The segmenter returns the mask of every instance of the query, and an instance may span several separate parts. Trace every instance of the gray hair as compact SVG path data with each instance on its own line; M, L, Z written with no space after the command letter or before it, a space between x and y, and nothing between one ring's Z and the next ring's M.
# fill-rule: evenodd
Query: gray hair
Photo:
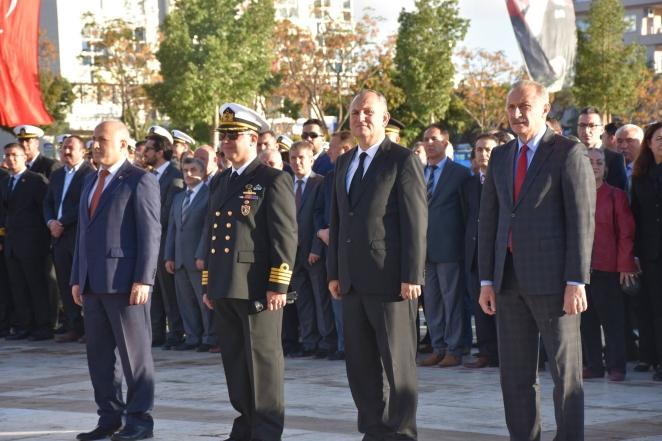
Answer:
M185 157L182 161L182 166L187 165L193 164L197 167L200 172L205 173L206 169L206 168L203 162L199 158L191 157Z
M621 133L627 131L632 130L635 132L637 139L642 140L643 140L644 136L644 132L642 128L634 124L624 124L624 125L618 128L615 134L617 136Z
M540 97L545 103L549 103L549 93L546 87L540 83L532 80L520 80L512 84L509 94L516 90L520 90L530 88L534 89L538 97Z

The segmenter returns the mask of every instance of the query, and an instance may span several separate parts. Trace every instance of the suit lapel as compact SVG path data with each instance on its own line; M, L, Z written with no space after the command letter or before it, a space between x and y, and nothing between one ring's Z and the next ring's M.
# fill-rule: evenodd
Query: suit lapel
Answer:
M98 216L98 213L100 213L108 201L112 196L112 194L116 189L121 184L124 179L131 171L131 164L126 160L117 172L116 176L114 176L110 183L103 191L101 195L100 199L93 216L89 222L93 222Z
M349 198L347 188L347 176L348 170L359 147L354 147L340 158L345 159L344 163L342 163L342 167L337 168L338 173L337 174L336 179L340 178L339 179L341 186L340 196L344 201L346 205L349 205Z
M440 197L439 195L447 189L449 185L446 185L454 172L451 162L450 158L447 158L445 164L438 181L432 196L430 203L431 204Z
M313 191L314 187L316 183L315 181L315 177L319 175L313 173L312 172L307 181L303 192L302 197L301 203L299 209L300 213L306 203L310 197L310 195Z
M548 128L540 142L528 169L517 200L513 208L516 208L522 201L542 167L553 150L553 132Z
M365 192L367 188L370 188L376 178L387 155L390 148L390 139L386 137L378 149L368 168L364 175L360 185L358 188L356 196L353 202L353 206L356 206Z
M182 226L190 217L191 211L195 209L197 205L201 204L204 199L204 195L208 190L207 186L203 183L201 188L197 192L194 197L189 203L187 211L188 213L185 219L183 216L183 202L185 198L185 190L179 193L184 194L184 196L176 208L179 212L174 215L182 219Z
M251 162L241 175L240 174L234 182L230 183L231 170L226 179L226 189L221 200L220 207L224 206L230 199L244 189L246 184L253 178L256 169L260 163L257 158Z
M514 205L513 201L514 197L514 163L518 147L518 143L517 138L511 142L509 148L506 155L506 170L508 170L506 181L508 192L509 200L512 209L513 204Z

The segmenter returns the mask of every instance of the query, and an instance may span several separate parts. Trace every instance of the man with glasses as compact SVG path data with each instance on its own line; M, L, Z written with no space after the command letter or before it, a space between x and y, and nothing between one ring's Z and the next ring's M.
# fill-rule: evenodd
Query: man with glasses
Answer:
M333 169L333 165L329 157L325 151L323 151L323 146L325 141L323 128L325 125L321 120L312 118L314 119L309 119L304 123L301 136L303 140L307 140L312 143L314 148L313 153L314 162L313 167L313 171L318 174L323 176Z
M297 244L297 229L292 178L286 173L262 164L257 157L258 133L269 129L266 121L254 111L238 104L230 103L221 106L219 130L222 150L232 166L221 173L218 186L210 197L207 225L206 269L202 277L205 304L217 312L219 341L230 401L240 415L234 422L228 441L262 440L277 441L281 439L284 425L284 361L281 343L282 309L286 303L286 295L292 274ZM265 309L260 313L256 305Z
M625 167L625 160L622 154L610 150L603 147L602 142L602 136L605 130L600 113L595 107L586 107L579 112L577 132L578 130L578 136L583 144L589 149L596 148L604 151L607 168L607 173L606 182L615 187L625 190L627 186L627 179Z
M27 155L22 143L9 143L4 148L5 161L11 177L4 180L0 188L0 199L4 216L4 222L0 228L4 228L5 234L2 246L7 267L13 300L13 333L7 337L8 341L28 338L32 340L47 340L53 337L51 318L51 306L49 297L47 273L47 258L49 250L49 234L42 216L42 205L47 189L47 182L44 177L27 169L26 164Z
M41 174L48 179L53 171L59 167L58 163L52 159L40 154L39 146L40 144L39 140L44 134L43 130L37 127L29 125L18 125L13 131L17 138L17 142L22 145L26 156L26 165L27 169L35 173Z

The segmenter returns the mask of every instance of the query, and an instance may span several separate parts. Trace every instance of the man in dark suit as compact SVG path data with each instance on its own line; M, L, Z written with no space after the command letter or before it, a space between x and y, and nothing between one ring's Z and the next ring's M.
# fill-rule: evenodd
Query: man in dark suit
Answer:
M26 156L26 165L29 170L35 173L41 174L49 180L50 174L60 166L56 161L41 154L39 150L39 140L45 133L37 127L28 125L21 125L14 128L14 133L17 138L17 142L23 146Z
M580 111L577 128L578 136L584 145L589 149L598 148L604 152L607 169L607 173L606 182L610 185L626 191L628 181L626 173L625 160L622 154L606 148L602 145L602 136L605 130L600 113L595 107L586 107Z
M4 221L5 217L4 208L4 204L0 202L0 339L9 335L11 330L12 298L8 273L6 266L3 247L5 234ZM7 187L11 175L4 168L4 161L0 166L0 188Z
M120 121L104 121L94 129L94 147L100 166L99 172L86 176L79 206L79 223L71 277L72 295L75 302L84 309L88 365L99 416L98 424L95 430L77 435L78 440L104 439L109 435L113 441L130 441L152 437L153 421L150 414L154 399L154 372L151 352L150 293L155 277L161 229L159 221L160 205L158 184L149 173L132 165L126 158L130 133ZM122 371L127 383L127 402L122 399ZM115 434L125 417L124 427Z
M510 126L518 138L492 151L481 199L479 233L479 273L481 281L480 305L487 314L496 315L498 332L501 381L507 426L512 440L540 440L541 426L537 372L540 334L546 351L554 384L554 400L558 441L583 440L584 426L584 407L580 334L580 314L587 306L584 284L588 284L594 227L595 197L595 182L584 145L555 134L544 125L550 108L548 92L540 83L524 80L514 84L508 95L506 108Z
M474 312L476 335L479 352L476 360L463 364L468 368L498 367L498 362L496 322L494 316L486 315L478 303L480 291L480 280L478 274L478 233L480 202L483 185L492 149L500 143L493 134L481 134L476 139L473 151L477 170L476 174L469 178L461 189L461 195L465 227L464 248L465 277L468 291L474 305Z
M417 439L416 418L417 396L415 318L425 265L425 237L427 225L426 188L420 161L410 150L393 143L384 136L389 117L385 98L378 92L364 89L354 98L350 107L350 128L360 145L337 159L330 218L330 240L327 259L329 290L335 298L342 298L345 337L346 361L348 381L358 412L359 431L365 434L364 440L400 439L413 440Z
M318 119L312 118L305 121L302 127L302 132L301 136L303 140L308 140L314 145L313 156L314 160L313 171L319 175L323 176L333 169L333 165L325 151L323 151L323 147L325 140L324 122Z
M54 171L51 177L43 206L44 220L50 231L53 250L54 261L60 296L66 318L66 326L67 332L55 337L56 342L70 342L77 341L84 333L83 320L80 307L73 302L69 283L70 279L77 228L80 196L84 180L87 175L95 171L84 159L85 151L84 141L79 137L74 135L67 137L64 141L61 149L64 166Z
M201 160L196 158L183 158L182 163L182 171L187 188L174 197L171 209L164 254L166 270L175 276L177 300L186 336L186 340L174 349L179 350L188 350L195 349L199 352L207 352L218 344L216 332L213 321L213 312L204 305L202 289L202 272L195 266L195 254L203 229L207 212L210 189L204 184L205 166Z
M326 276L325 260L323 250L323 242L317 237L315 225L316 217L320 216L316 202L322 189L323 177L312 172L313 158L313 145L306 140L292 144L289 157L294 176L295 203L297 212L298 238L298 245L293 277L293 285L298 294L296 305L302 344L302 353L293 355L313 355L317 358L325 358L337 349L337 340L331 303Z
M32 340L44 340L53 338L51 318L51 305L48 288L47 269L47 258L49 250L49 235L41 214L43 201L47 190L47 181L43 176L26 169L26 155L22 144L12 143L5 146L4 153L11 177L0 189L0 195L5 215L4 224L5 234L3 248L13 299L14 332L6 338L12 340L28 338Z
M174 276L167 272L163 264L164 249L166 238L170 211L173 199L176 194L183 190L184 185L181 171L173 165L172 137L167 130L159 126L152 126L149 130L143 156L144 163L151 168L158 181L160 190L161 212L160 218L162 227L161 242L159 253L159 265L157 271L157 280L152 299L151 311L153 342L154 346L162 345L163 349L169 350L180 345L183 341L184 329L177 302L175 287ZM167 335L166 332L166 317L167 321Z
M423 366L449 367L461 364L463 349L462 334L464 322L463 313L463 304L466 293L463 263L464 249L463 245L464 227L460 197L460 189L470 175L469 170L446 157L449 133L442 125L431 125L425 130L423 138L427 159L425 170L428 207L427 248L424 294L426 321L432 342L433 352L419 363Z
M203 272L203 284L206 288L205 301L214 308L218 316L218 331L230 402L240 415L234 422L228 441L281 441L284 423L284 362L281 344L282 309L286 302L286 295L293 268L297 242L295 206L291 177L287 174L264 165L257 159L257 146L258 132L268 129L266 121L254 111L238 104L230 103L221 106L219 130L223 151L233 167L222 172L218 187L211 197L208 216L208 270ZM266 309L259 313L255 308L256 301Z

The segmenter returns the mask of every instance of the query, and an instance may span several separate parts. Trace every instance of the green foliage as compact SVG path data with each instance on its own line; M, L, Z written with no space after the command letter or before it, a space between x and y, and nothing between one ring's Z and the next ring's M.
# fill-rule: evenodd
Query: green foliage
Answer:
M42 98L46 109L53 119L53 124L49 127L67 130L69 126L64 121L70 109L75 97L71 83L61 76L55 74L49 70L41 70L39 76Z
M646 66L644 49L640 45L633 44L626 46L623 41L623 35L627 26L624 20L624 8L620 0L593 0L587 16L588 29L578 34L578 48L575 84L573 91L577 103L581 106L597 106L609 118L611 114L622 114L630 112L636 104L637 92Z
M454 49L465 36L468 26L468 21L459 17L458 0L416 0L416 10L412 12L402 11L399 17L399 28L396 46L395 64L399 74L399 86L404 90L406 98L406 106L409 110L410 123L427 124L444 117L450 103L455 69L451 58Z
M268 0L179 0L175 9L165 20L161 28L163 39L156 55L161 64L162 81L149 88L148 92L153 98L159 110L170 117L174 126L184 129L199 125L212 126L218 104L230 101L251 105L261 87L269 77L272 51L270 44L274 26L274 13L273 2Z

